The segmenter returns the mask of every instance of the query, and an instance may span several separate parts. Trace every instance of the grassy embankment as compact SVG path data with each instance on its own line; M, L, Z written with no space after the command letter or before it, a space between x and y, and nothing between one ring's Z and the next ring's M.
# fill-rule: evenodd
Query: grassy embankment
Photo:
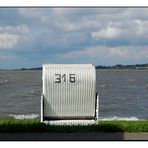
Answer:
M63 126L55 125L57 126L50 125L46 125L42 123L41 124L39 120L24 120L6 119L4 120L0 120L0 132L39 132L68 132L66 133L73 132L148 132L148 120L142 121L99 121L98 124L94 125L84 126Z

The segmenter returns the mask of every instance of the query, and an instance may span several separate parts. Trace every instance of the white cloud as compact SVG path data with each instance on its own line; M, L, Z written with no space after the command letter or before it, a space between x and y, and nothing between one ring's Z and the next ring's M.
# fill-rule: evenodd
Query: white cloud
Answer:
M19 38L19 35L4 33L0 33L0 48L12 48L16 46L18 42Z
M108 39L112 39L120 37L122 32L119 28L111 27L106 27L108 28L104 28L97 32L92 32L91 34L93 38L101 38Z
M115 59L130 60L137 60L144 59L148 58L148 46L141 47L133 46L123 46L113 47L101 46L97 46L95 47L87 47L86 49L77 51L73 51L66 53L62 54L61 57L64 58L70 58L74 59L83 58L90 58L111 59Z
M27 26L25 25L20 25L18 26L14 26L16 27L11 26L1 27L0 25L0 33L18 33L22 34L26 33L24 34L29 33L29 30Z
M148 39L148 21L144 20L145 21L139 20L131 20L130 22L118 21L114 22L110 21L105 23L104 26L105 27L102 27L97 30L91 32L91 37L94 39L98 40L102 39L109 40L117 40L117 43L119 39L128 40L129 43L132 44L140 44L144 41L147 41Z
M22 25L14 27L10 26L2 27L0 25L0 48L4 49L8 49L13 48L16 46L21 42L27 40L30 35L29 34L29 29L26 27L28 26Z

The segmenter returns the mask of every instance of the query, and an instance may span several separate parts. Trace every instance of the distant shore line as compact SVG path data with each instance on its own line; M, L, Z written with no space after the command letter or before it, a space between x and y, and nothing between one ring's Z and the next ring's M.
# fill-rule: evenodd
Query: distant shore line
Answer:
M101 65L95 66L96 70L105 70L103 69L108 70L148 70L148 64L143 64L129 65L124 65L118 64L113 66L109 66ZM25 68L11 69L0 69L0 71L5 70L42 70L42 67L38 67L34 68Z

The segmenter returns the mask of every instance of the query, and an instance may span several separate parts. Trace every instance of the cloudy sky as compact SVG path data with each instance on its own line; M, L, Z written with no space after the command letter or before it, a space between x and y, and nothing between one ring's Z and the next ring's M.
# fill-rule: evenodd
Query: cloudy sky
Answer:
M91 63L95 65L105 65L128 64L133 64L148 63L148 8L0 8L0 68L7 68L38 67L45 63Z

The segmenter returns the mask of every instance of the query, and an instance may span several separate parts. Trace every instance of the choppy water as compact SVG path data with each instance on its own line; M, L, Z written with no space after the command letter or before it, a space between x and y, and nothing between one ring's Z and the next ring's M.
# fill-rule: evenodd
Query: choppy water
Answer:
M148 119L148 71L140 70L124 70L126 71L118 70L97 70L97 90L100 95L100 119L104 120L107 119L113 120L112 119L136 120L141 119ZM0 71L0 117L10 117L12 116L19 119L25 119L38 118L40 113L40 98L42 87L42 83L41 79L42 75L41 71L34 71L28 70L30 71Z
M106 70L108 71L98 71L97 74L97 89L100 93L100 113L101 117L106 118L123 118L121 117L127 118L131 118L148 119L148 71L140 71L136 70L130 71L118 71L120 70L114 71L116 70L112 71Z
M40 112L40 99L42 86L41 77L41 71L0 71L0 112L0 116L5 116L17 114L22 115L28 114L26 115L35 114L39 114Z

